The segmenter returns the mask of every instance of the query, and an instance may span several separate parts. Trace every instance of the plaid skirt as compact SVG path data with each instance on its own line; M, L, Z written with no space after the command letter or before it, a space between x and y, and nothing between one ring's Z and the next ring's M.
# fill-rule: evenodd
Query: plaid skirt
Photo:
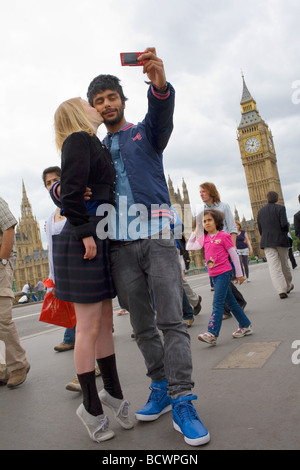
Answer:
M110 243L109 239L101 240L95 237L95 241L97 246L97 254L95 258L91 260L84 259L85 248L83 242L77 239L74 233L73 227L68 220L60 234L52 236L53 246L53 259L55 279L55 293L58 299L78 303L95 303L110 298L114 298L116 294L112 279L110 264ZM99 217L90 217L96 226L100 219Z

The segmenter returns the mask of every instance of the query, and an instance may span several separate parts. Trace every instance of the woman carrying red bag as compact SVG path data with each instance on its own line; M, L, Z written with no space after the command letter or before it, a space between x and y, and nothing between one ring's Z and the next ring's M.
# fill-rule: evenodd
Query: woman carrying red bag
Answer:
M53 254L55 277L55 294L60 299L74 303L77 321L74 360L78 378L83 392L83 402L76 411L92 439L97 442L112 438L115 434L109 427L108 417L103 414L102 404L111 408L119 424L127 430L133 427L128 414L129 402L124 399L117 372L112 331L112 298L116 296L110 270L109 239L101 240L96 236L96 227L101 218L96 215L98 206L103 203L114 204L115 171L109 152L96 136L97 129L103 121L101 115L85 101L80 98L73 98L61 104L55 114L55 124L56 144L61 153L61 183L60 198L63 214L68 220L60 234L53 236ZM95 357L99 366L105 387L98 395L96 386L94 366ZM87 187L93 187L93 195L90 201L86 202L83 197Z

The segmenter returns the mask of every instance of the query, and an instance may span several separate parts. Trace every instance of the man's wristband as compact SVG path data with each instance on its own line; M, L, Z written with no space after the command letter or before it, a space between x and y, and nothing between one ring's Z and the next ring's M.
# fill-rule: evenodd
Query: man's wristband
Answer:
M164 87L157 87L157 86L153 84L154 89L159 92L166 92L168 88L168 84L167 82L162 86Z

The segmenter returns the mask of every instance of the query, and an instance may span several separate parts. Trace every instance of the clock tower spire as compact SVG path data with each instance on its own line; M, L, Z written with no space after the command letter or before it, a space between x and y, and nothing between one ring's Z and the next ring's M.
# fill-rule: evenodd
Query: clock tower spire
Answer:
M260 116L256 105L256 101L253 98L248 89L243 75L242 74L243 85L243 89L242 96L240 104L241 104L241 110L242 114L240 123L239 128L247 127L249 124L254 123L264 122Z

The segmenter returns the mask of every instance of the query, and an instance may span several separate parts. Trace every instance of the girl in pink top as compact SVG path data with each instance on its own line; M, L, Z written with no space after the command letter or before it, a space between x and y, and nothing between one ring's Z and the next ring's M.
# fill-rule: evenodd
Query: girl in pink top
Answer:
M198 250L204 247L206 265L207 265L209 276L213 278L214 287L213 310L208 326L208 331L198 336L199 340L206 342L212 345L216 345L216 341L222 325L224 303L227 304L239 324L239 328L231 335L236 339L253 333L251 323L237 302L230 289L230 284L232 267L229 260L229 255L236 270L236 278L240 285L244 281L238 256L235 249L230 235L222 231L223 225L223 214L215 210L205 210L203 219L204 235L198 238L196 232L192 233L186 247L189 250Z

